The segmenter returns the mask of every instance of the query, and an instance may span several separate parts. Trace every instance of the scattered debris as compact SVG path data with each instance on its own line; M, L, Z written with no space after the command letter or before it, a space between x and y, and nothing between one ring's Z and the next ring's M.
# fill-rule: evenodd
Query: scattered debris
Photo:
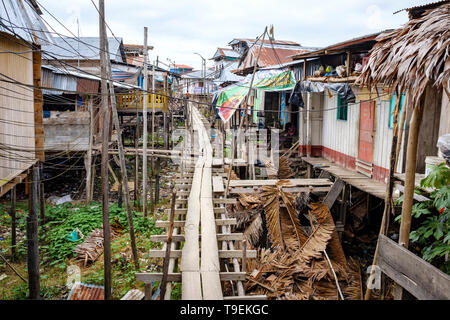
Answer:
M48 198L47 199L47 203L54 205L58 205L63 204L68 202L72 202L73 200L70 195L66 195L62 197L55 196L51 196Z
M102 254L103 250L103 229L99 228L92 231L90 235L86 239L83 243L79 244L73 251L77 254L76 259L84 262L84 266L97 260L98 257ZM113 238L116 234L114 230L111 230L111 238Z
M137 289L132 289L126 293L120 300L143 300L143 299L145 296L145 294L141 291Z

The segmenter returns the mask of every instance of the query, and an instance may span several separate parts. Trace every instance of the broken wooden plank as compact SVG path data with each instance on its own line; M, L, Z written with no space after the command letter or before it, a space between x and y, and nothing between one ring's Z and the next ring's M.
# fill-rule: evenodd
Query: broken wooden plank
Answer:
M323 201L324 204L327 205L331 210L331 208L335 202L339 195L342 191L345 185L345 183L343 180L339 179L337 179L333 185Z

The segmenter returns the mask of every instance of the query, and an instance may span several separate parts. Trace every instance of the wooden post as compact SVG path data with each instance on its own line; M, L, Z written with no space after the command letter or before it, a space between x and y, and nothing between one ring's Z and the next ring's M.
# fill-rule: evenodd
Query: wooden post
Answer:
M43 98L41 86L41 71L42 61L41 46L34 46L32 55L33 71L33 85L34 87L33 91L34 111L34 123L35 145L35 158L42 162L45 162L44 139L43 114Z
M34 165L32 169L32 179L31 183L30 202L29 213L27 217L27 256L28 278L29 295L30 299L40 299L40 285L39 262L38 235L38 223L37 219L38 203L39 168L38 165Z
M155 63L153 60L152 69L152 122L152 148L154 151L155 147L155 119L156 105L155 84ZM155 175L154 173L155 169L154 158L152 155L151 162L151 172L152 170L150 187L151 209L151 213L153 214L154 212L155 202L153 197L154 193L153 183Z
M15 186L10 190L11 202L10 214L11 218L11 261L14 262L16 257L16 221L17 223L16 216L16 186Z
M92 200L92 191L91 187L92 171L92 149L93 145L94 125L94 116L92 99L89 99L89 105L88 103L90 114L90 122L89 141L89 145L88 150L86 154L85 160L86 174L86 204L89 204Z
M146 283L144 286L145 293L144 300L152 300L152 284L150 283Z
M247 262L246 264L247 254L247 244L246 240L243 240L242 243L243 249L242 266L242 272L246 272L246 266Z
M406 160L404 195L404 199L402 207L401 220L399 239L399 244L408 249L411 224L411 220L415 183L415 179L417 156L418 139L424 108L424 101L425 93L421 98L419 103L412 111L412 117L410 122ZM395 299L402 299L403 291L400 287L396 287Z
M160 300L164 300L165 296L167 279L168 273L169 263L170 259L170 255L172 240L174 225L175 210L176 198L176 192L174 189L172 192L172 197L171 210L169 219L170 223L167 236L166 250L165 255L163 266L163 274L161 283L160 288Z
M40 214L40 224L41 226L45 224L45 202L44 183L42 182L40 183L39 184L39 194ZM40 173L41 180L45 180L41 177L43 177L43 163L40 163L39 169Z
M99 22L101 69L101 80L102 112L103 116L102 139L101 171L102 189L102 208L103 226L104 248L104 300L111 300L112 283L111 274L111 247L110 232L109 209L109 197L108 164L109 156L108 152L109 142L109 123L108 102L107 73L107 65L108 63L105 49L107 40L105 27L104 14L105 10L104 5L104 0L99 0Z
M148 67L147 60L148 51L147 48L147 27L144 27L144 97L143 101L144 105L143 108L143 174L143 193L142 197L143 203L143 215L147 217L147 187L148 187L147 183L148 177L147 164L148 160L147 155L148 131L147 117L148 99L148 86L147 65Z
M111 98L112 116L117 133L119 158L120 159L121 177L121 181L119 184L119 207L121 207L122 201L122 195L124 191L129 233L133 258L136 270L139 270L139 263L134 231L133 216L131 209L128 181L128 175L125 162L124 149L122 138L122 130L121 132L117 108L113 82L111 81L112 77L111 65L109 55L109 46L107 40L104 47L107 60L107 76L109 80L109 93Z
M404 193L404 199L402 209L402 214L399 240L399 244L407 248L409 243L409 236L411 224L411 213L413 201L415 182L416 165L417 153L418 137L424 109L423 98L422 96L421 102L412 110L412 117L410 123L410 127L408 141L408 145L406 171Z
M242 128L244 120L245 120L247 112L247 109L249 102L250 93L252 89L258 63L264 42L265 36L267 32L267 27L266 27L263 34L262 39L257 58L255 61L255 63L251 80L248 93L247 93L245 106L244 111L244 113L240 121L239 129L238 130L235 144L233 144L231 156L231 160L230 167L227 177L227 185L225 191L225 197L227 197L228 196L230 179L232 170L233 170L234 159L234 155L236 147L236 144L239 140L240 132ZM234 137L231 138L234 140Z
M307 102L306 121L306 148L307 156L310 157L311 155L311 117L310 113L311 105L311 93L309 92L307 92Z
M135 164L134 185L134 191L135 201L137 202L136 205L137 210L141 210L139 195L139 155L138 151L139 147L139 136L140 138L139 129L140 128L139 121L139 116L138 107L136 110L136 121L135 142Z
M159 202L160 192L160 164L161 160L159 156L156 160L155 173L155 204Z

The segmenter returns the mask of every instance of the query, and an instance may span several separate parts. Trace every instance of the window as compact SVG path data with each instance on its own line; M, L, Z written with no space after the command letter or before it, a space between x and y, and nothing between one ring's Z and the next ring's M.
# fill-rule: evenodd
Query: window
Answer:
M337 119L347 121L348 109L348 104L346 100L340 96L338 94L337 99Z
M393 127L393 120L395 105L396 98L396 94L394 93L391 99L390 103L390 107L389 124L388 123L389 127L391 130ZM405 96L405 94L402 94L400 101L399 118L398 120L400 121L401 119L401 115L404 104Z

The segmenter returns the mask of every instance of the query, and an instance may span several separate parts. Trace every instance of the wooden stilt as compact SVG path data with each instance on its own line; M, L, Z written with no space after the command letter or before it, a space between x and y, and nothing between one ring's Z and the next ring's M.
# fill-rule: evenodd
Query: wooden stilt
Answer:
M40 224L41 226L44 225L46 221L45 220L45 195L44 184L42 181L39 185L39 194L40 214ZM41 177L43 177L43 163L40 163L39 169L40 173L41 180L45 180Z
M107 40L106 33L106 29L104 17L105 9L104 0L99 0L99 18L100 40L101 73L102 113L103 117L102 140L101 169L102 191L102 219L103 223L104 271L104 300L111 300L112 289L111 268L111 240L109 214L109 193L108 166L109 156L108 151L110 127L109 96L107 85L107 66L108 62L106 46Z
M15 186L10 190L11 202L10 212L11 220L11 261L14 262L16 258L16 227L17 223L16 216L16 186Z
M35 300L40 298L40 285L39 262L38 237L38 221L37 217L38 205L38 196L39 174L39 169L38 165L34 165L32 171L32 176L30 198L30 202L29 213L27 217L27 256L28 278L29 298Z

